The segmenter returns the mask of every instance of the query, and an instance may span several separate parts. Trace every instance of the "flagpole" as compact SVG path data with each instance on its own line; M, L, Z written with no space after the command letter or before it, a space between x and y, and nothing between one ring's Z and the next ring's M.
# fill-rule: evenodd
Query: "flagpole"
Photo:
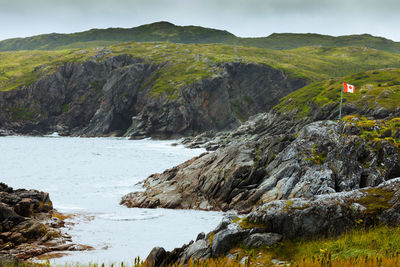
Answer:
M339 122L341 120L342 110L343 95L343 85L341 89L341 94L340 107L339 118Z

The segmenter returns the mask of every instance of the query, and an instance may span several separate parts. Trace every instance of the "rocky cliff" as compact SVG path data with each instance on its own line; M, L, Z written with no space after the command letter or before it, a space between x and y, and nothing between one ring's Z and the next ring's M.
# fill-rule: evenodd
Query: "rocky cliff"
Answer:
M123 135L138 138L149 136L166 138L198 133L208 130L219 130L232 128L252 115L267 111L275 105L281 97L305 85L306 80L290 78L282 72L265 65L249 63L225 63L217 65L214 74L183 87L173 96L166 94L155 95L150 92L161 72L170 67L168 61L156 64L122 54L101 60L94 59L81 63L68 63L58 69L55 73L43 77L32 85L16 90L0 93L0 128L24 134L40 134L56 132L67 135L105 136L110 135Z

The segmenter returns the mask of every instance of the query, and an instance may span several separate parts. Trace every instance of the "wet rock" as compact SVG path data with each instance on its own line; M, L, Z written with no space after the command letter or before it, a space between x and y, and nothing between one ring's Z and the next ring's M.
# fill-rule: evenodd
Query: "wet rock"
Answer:
M70 238L63 237L59 229L64 224L60 223L54 224L51 219L52 205L48 193L41 192L34 190L14 189L0 182L0 264L3 256L2 251L8 251L4 257L11 257L25 260L46 253L59 250L63 248L68 249L71 247Z
M15 209L18 214L25 217L30 217L34 212L34 207L33 200L29 198L24 198L16 205Z

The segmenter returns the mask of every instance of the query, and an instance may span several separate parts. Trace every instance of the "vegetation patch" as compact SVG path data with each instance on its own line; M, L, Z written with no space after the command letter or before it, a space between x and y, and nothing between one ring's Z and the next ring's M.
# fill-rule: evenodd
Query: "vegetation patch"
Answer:
M379 149L381 141L386 141L391 143L397 148L400 154L400 135L398 132L400 128L400 118L397 117L389 119L371 120L362 116L354 115L343 117L343 120L349 124L346 127L353 125L360 129L361 134L359 135L367 141L370 147L374 147L375 149ZM398 135L396 137L396 132Z
M394 110L399 107L400 99L400 85L396 85L400 82L400 69L384 69L377 71L368 71L346 76L342 78L329 79L324 81L315 82L296 91L281 99L280 103L273 108L281 113L293 112L294 110L298 117L305 117L310 115L311 107L323 107L327 105L332 105L335 109L339 108L342 86L343 82L348 82L356 86L355 94L343 93L343 103L351 103L361 109L375 109L384 108L390 110Z
M276 266L276 261L282 261L291 266L303 267L314 266L332 267L369 266L398 266L400 263L400 227L377 226L369 229L356 229L343 234L337 237L326 238L311 240L286 240L271 247L251 248L240 246L231 250L230 253L236 255L233 259L225 258L220 258L212 260L212 262L218 261L225 264L219 266L239 266L240 262L244 257L248 257L246 261L248 266ZM207 261L198 266L209 266Z
M144 59L146 63L164 64L157 75L143 85L143 90L151 85L150 93L155 96L161 95L166 93L168 97L176 98L181 90L202 79L216 75L221 72L223 64L227 62L236 62L247 63L264 64L282 71L293 78L300 78L312 81L317 81L363 71L387 67L400 67L400 55L382 51L346 47L326 49L319 47L305 47L284 51L272 50L260 48L220 44L182 44L166 42L140 43L129 42L116 44L105 47L91 47L83 49L70 48L63 50L41 51L24 51L0 52L0 91L14 90L31 84L39 79L56 71L59 67L72 62L79 63L89 60L101 61L113 56L125 54ZM102 88L102 83L95 83L91 86L97 90ZM251 99L246 97L245 101L251 104ZM341 54L347 54L345 58L341 58ZM392 84L398 80L390 80Z
M66 103L68 104L64 104L61 108L62 113L65 113L69 111L70 107L70 103Z
M310 161L316 164L321 165L325 162L326 158L328 153L326 151L320 152L322 153L317 153L317 145L315 144L314 143L312 153L312 157L305 158L306 161Z
M395 193L396 192L389 190L380 188L376 187L378 188L369 188L365 190L361 190L367 195L364 197L354 201L355 202L360 204L366 208L366 212L369 213L374 213L386 210L392 207L393 205L390 201L393 197Z
M11 119L13 122L20 121L24 121L22 120L29 121L33 121L34 119L34 113L29 111L27 108L9 108L9 110L11 113Z
M239 226L243 229L249 229L256 228L267 229L267 226L265 224L261 223L256 223L251 221L247 218L243 218L238 222Z

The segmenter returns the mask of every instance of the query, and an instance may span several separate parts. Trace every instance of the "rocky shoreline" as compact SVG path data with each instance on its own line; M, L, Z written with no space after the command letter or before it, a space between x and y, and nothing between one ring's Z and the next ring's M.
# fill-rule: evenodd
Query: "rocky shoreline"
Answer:
M197 240L168 252L160 247L154 248L146 259L147 263L152 266L167 266L174 263L185 264L190 259L196 259L205 260L211 257L225 255L232 258L236 256L228 253L231 249L241 245L252 247L272 246L285 239L294 239L324 237L331 235L338 235L350 229L368 227L385 224L391 226L398 226L400 222L400 177L383 183L377 187L371 187L340 193L317 195L310 198L293 198L289 200L276 200L259 206L252 212L244 216L240 216L230 212L214 231L207 234L202 233L198 235Z
M233 131L216 133L210 132L183 141L188 147L205 147L208 152L159 174L153 174L143 182L144 191L130 193L122 198L121 203L129 207L191 209L233 211L215 230L207 234L201 233L195 241L169 252L157 246L148 256L147 262L156 266L166 266L173 263L184 263L191 259L204 259L220 256L229 256L229 250L240 244L250 247L271 245L285 239L302 238L335 235L357 227L369 227L381 224L396 226L400 224L400 149L399 145L400 133L398 112L392 113L382 119L352 115L339 122L330 120L296 119L292 116L272 112L257 115Z
M157 207L170 208L212 210L220 210L225 211L233 209L242 212L248 212L254 207L276 200L302 197L309 198L315 195L347 191L370 186L376 186L387 180L400 176L400 159L398 149L395 144L383 138L372 142L360 135L361 129L354 126L354 122L319 121L307 124L299 130L294 126L292 131L287 127L280 126L281 132L270 129L264 132L256 126L261 125L268 129L268 125L275 126L276 117L266 114L244 125L236 132L230 143L225 143L215 152L203 154L169 170L161 174L152 175L144 181L145 191L130 193L122 198L121 203L129 207L153 208ZM245 137L238 137L240 132L246 133Z
M0 264L8 262L15 263L21 260L26 260L43 255L47 253L58 251L74 251L91 249L89 247L73 244L69 235L60 230L65 224L64 220L65 216L54 210L48 193L31 190L19 189L15 190L0 182Z

